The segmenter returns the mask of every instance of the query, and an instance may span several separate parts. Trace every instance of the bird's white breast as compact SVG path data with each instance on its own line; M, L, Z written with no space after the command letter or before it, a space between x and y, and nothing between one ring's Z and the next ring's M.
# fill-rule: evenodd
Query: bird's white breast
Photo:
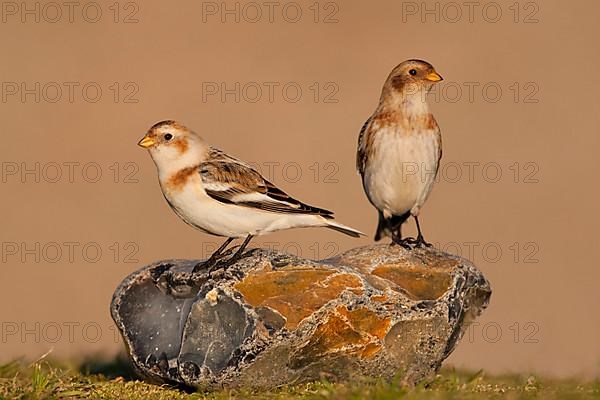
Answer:
M401 215L409 211L416 216L432 188L435 178L438 164L440 140L438 129L405 134L395 131L395 127L381 128L374 137L373 152L366 166L363 178L363 183L368 197L375 207L382 211L386 217L393 215Z

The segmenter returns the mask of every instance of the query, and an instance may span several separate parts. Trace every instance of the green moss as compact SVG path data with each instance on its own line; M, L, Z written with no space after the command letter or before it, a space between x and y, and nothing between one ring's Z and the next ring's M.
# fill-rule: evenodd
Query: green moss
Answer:
M368 379L358 380L345 384L335 384L323 382L285 387L267 391L244 389L189 393L172 387L154 385L135 380L125 360L119 358L108 363L87 361L78 366L71 366L49 361L41 361L31 364L14 362L0 366L0 399L78 399L82 398L105 399L190 399L270 399L361 400L365 399L388 400L404 399L408 400L489 399L600 399L600 382L580 382L572 380L543 380L529 375L517 376L487 377L482 371L472 374L446 370L432 380L410 389L400 387L392 383Z

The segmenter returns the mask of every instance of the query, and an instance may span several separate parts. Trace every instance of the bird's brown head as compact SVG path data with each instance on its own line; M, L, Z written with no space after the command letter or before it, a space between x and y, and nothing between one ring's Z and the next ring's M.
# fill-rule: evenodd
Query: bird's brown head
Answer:
M142 139L138 142L138 146L148 149L154 161L158 163L163 162L172 162L194 156L202 152L206 145L201 137L180 123L172 120L165 120L157 123L150 128Z
M395 67L391 72L384 86L384 92L387 91L397 94L403 94L421 92L430 90L433 85L443 79L435 70L431 64L425 61L419 60L407 60Z
M188 144L188 137L190 133L189 129L177 122L172 120L165 120L157 123L151 127L143 138L137 144L143 148L152 149L165 146L178 148L182 152L186 151Z

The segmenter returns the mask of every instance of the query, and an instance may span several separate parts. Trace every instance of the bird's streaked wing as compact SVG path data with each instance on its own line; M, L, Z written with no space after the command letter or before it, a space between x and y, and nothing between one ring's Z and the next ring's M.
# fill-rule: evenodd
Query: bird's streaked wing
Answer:
M365 167L367 155L366 131L371 121L372 117L369 117L363 125L360 131L358 142L356 162L356 167L359 173L363 174Z
M265 211L285 213L293 213L316 214L328 218L333 218L332 212L305 204L293 198L262 177L258 172L248 165L216 149L212 149L211 154L208 160L200 164L199 171L206 193L214 199L223 203L259 209Z

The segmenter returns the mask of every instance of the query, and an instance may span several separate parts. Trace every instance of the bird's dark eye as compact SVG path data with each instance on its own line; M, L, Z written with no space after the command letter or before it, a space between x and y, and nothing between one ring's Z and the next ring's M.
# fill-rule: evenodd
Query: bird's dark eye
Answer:
M172 134L168 133L164 135L164 139L167 140L171 140L173 136Z
M417 73L416 69L411 69L410 71L409 69L409 74L413 76L415 76Z

